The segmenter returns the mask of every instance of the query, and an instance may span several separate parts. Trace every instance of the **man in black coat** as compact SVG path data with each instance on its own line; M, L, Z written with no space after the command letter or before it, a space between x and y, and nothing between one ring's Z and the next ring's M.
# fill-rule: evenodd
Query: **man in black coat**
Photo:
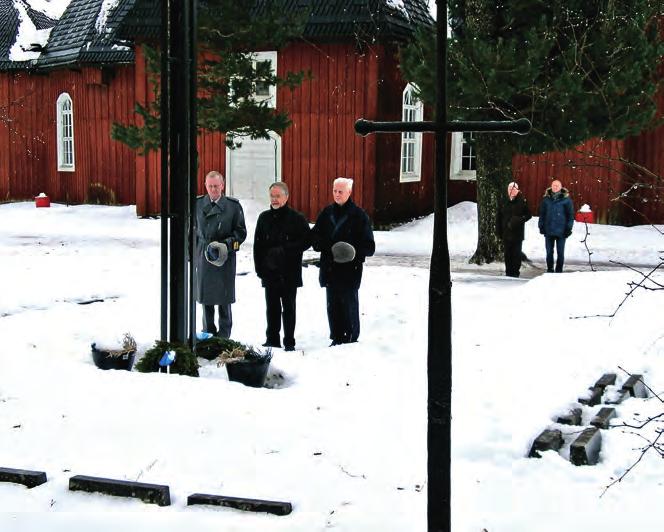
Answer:
M315 250L321 252L319 278L321 287L326 287L328 323L329 322L331 345L335 345L357 341L360 333L358 289L360 287L365 257L373 255L375 251L375 244L370 220L367 214L350 199L354 180L345 178L336 178L333 185L333 193L334 203L324 208L318 217L312 231L312 243Z
M507 188L507 197L503 199L499 206L496 219L496 233L502 239L504 248L506 276L519 278L522 258L522 243L524 239L524 225L532 217L527 203L516 182L510 182Z
M281 347L280 338L281 322L283 318L284 331L283 344L286 351L293 351L295 347L294 333L296 321L296 296L297 288L302 286L302 259L303 251L310 247L309 224L302 214L290 208L287 204L289 193L287 185L282 182L275 182L269 187L270 203L271 207L259 215L256 227L253 250L255 269L265 291L267 328L264 346Z
M208 193L198 198L196 204L196 221L195 230L196 254L194 258L195 268L195 282L196 300L203 305L203 330L226 338L230 337L232 325L231 305L235 299L236 254L247 235L243 210L238 200L224 195L225 179L218 171L211 171L206 175L205 186ZM218 330L214 323L215 304L219 315Z

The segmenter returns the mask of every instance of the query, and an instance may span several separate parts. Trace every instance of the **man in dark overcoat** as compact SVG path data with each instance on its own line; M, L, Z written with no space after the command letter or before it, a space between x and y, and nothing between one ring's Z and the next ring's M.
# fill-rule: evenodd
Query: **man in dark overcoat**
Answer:
M525 224L532 216L527 203L516 182L510 182L507 188L507 196L500 201L496 219L496 233L502 239L504 250L506 276L519 278L522 259L522 243L524 239Z
M333 184L333 203L322 210L312 230L312 243L315 250L320 252L320 286L326 288L327 308L331 345L335 345L357 341L360 333L359 308L359 300L358 293L361 282L365 258L374 254L375 245L371 223L367 214L350 199L353 183L353 179L343 178L336 178Z
M255 231L253 249L255 269L265 291L267 328L264 346L281 347L280 336L282 318L284 327L283 346L287 352L295 349L296 300L297 288L302 286L302 259L303 251L310 247L309 224L304 216L287 205L289 194L287 185L282 182L275 182L269 186L270 208L259 215Z
M198 198L196 204L196 224L195 231L196 239L195 278L196 300L203 305L203 327L204 331L226 338L230 337L232 325L231 304L235 302L236 254L247 235L243 210L238 200L225 195L225 179L217 170L206 174L205 183L207 194ZM218 329L214 323L215 305L218 310Z
M564 252L566 240L572 233L574 221L574 208L568 190L564 188L559 180L554 180L550 187L546 189L539 211L539 229L541 234L545 236L545 241L547 272L554 272L553 250L555 245L556 253L555 272L560 274L563 270L564 260Z

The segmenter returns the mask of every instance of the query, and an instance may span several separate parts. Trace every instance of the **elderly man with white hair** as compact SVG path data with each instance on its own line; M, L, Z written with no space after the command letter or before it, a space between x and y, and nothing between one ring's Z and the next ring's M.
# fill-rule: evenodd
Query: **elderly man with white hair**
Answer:
M358 292L360 287L365 257L373 255L375 251L375 245L371 223L367 214L350 199L353 185L353 179L340 177L333 181L333 203L324 208L318 217L311 234L313 248L321 253L319 282L321 286L326 288L327 308L331 345L337 345L357 341L360 333Z
M527 203L516 182L510 182L507 187L507 195L499 203L496 220L496 235L503 240L506 276L519 278L522 258L522 243L524 239L524 232L525 223L532 217Z

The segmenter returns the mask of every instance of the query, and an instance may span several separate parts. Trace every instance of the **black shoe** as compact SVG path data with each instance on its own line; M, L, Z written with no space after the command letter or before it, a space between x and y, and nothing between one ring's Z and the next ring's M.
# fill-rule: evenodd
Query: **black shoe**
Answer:
M278 342L271 342L267 341L261 345L264 347L270 347L277 348L281 348L281 344Z
M295 351L295 347L289 345L284 348L285 351Z
M547 273L554 273L554 270L552 269L547 269Z

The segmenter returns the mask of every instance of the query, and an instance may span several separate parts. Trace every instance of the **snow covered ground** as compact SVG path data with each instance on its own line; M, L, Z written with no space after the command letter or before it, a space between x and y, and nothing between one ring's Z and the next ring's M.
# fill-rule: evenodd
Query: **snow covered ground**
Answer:
M227 381L225 369L203 360L200 378L99 370L92 363L89 344L131 332L143 353L159 335L159 221L136 219L133 207L62 206L36 210L32 203L0 204L0 466L47 471L49 482L33 489L0 482L0 531L114 531L124 527L137 530L248 531L417 531L426 529L426 386L427 260L431 244L431 217L376 235L378 255L368 261L360 294L362 329L359 343L329 348L323 290L317 284L317 268L306 268L298 300L297 348L293 354L275 350L270 379L274 388L254 389ZM529 221L524 249L535 265L525 267L519 280L502 277L502 265L472 267L466 264L474 249L477 225L474 204L463 203L448 210L453 275L454 358L452 472L454 532L510 532L660 530L658 506L662 493L662 460L651 451L630 474L600 497L607 485L635 462L646 439L656 438L654 422L637 435L617 427L603 432L602 460L597 466L573 467L560 453L548 452L540 459L525 458L533 439L605 372L642 374L657 393L664 387L663 291L639 291L623 305L614 318L571 319L580 316L612 313L624 297L628 282L641 280L636 272L609 265L611 259L650 270L664 253L664 237L653 227L590 226L589 244L599 271L590 272L579 223L568 242L566 274L542 274L544 245L534 220ZM260 204L245 204L250 236L240 251L233 337L247 343L262 344L265 324L263 292L252 268L250 243ZM80 474L170 485L172 506L160 507L126 499L68 491L68 477ZM290 501L294 512L285 518L203 506L186 507L187 495L196 492ZM659 414L664 406L655 399L630 399L619 406L617 424ZM585 411L585 422L598 406Z

